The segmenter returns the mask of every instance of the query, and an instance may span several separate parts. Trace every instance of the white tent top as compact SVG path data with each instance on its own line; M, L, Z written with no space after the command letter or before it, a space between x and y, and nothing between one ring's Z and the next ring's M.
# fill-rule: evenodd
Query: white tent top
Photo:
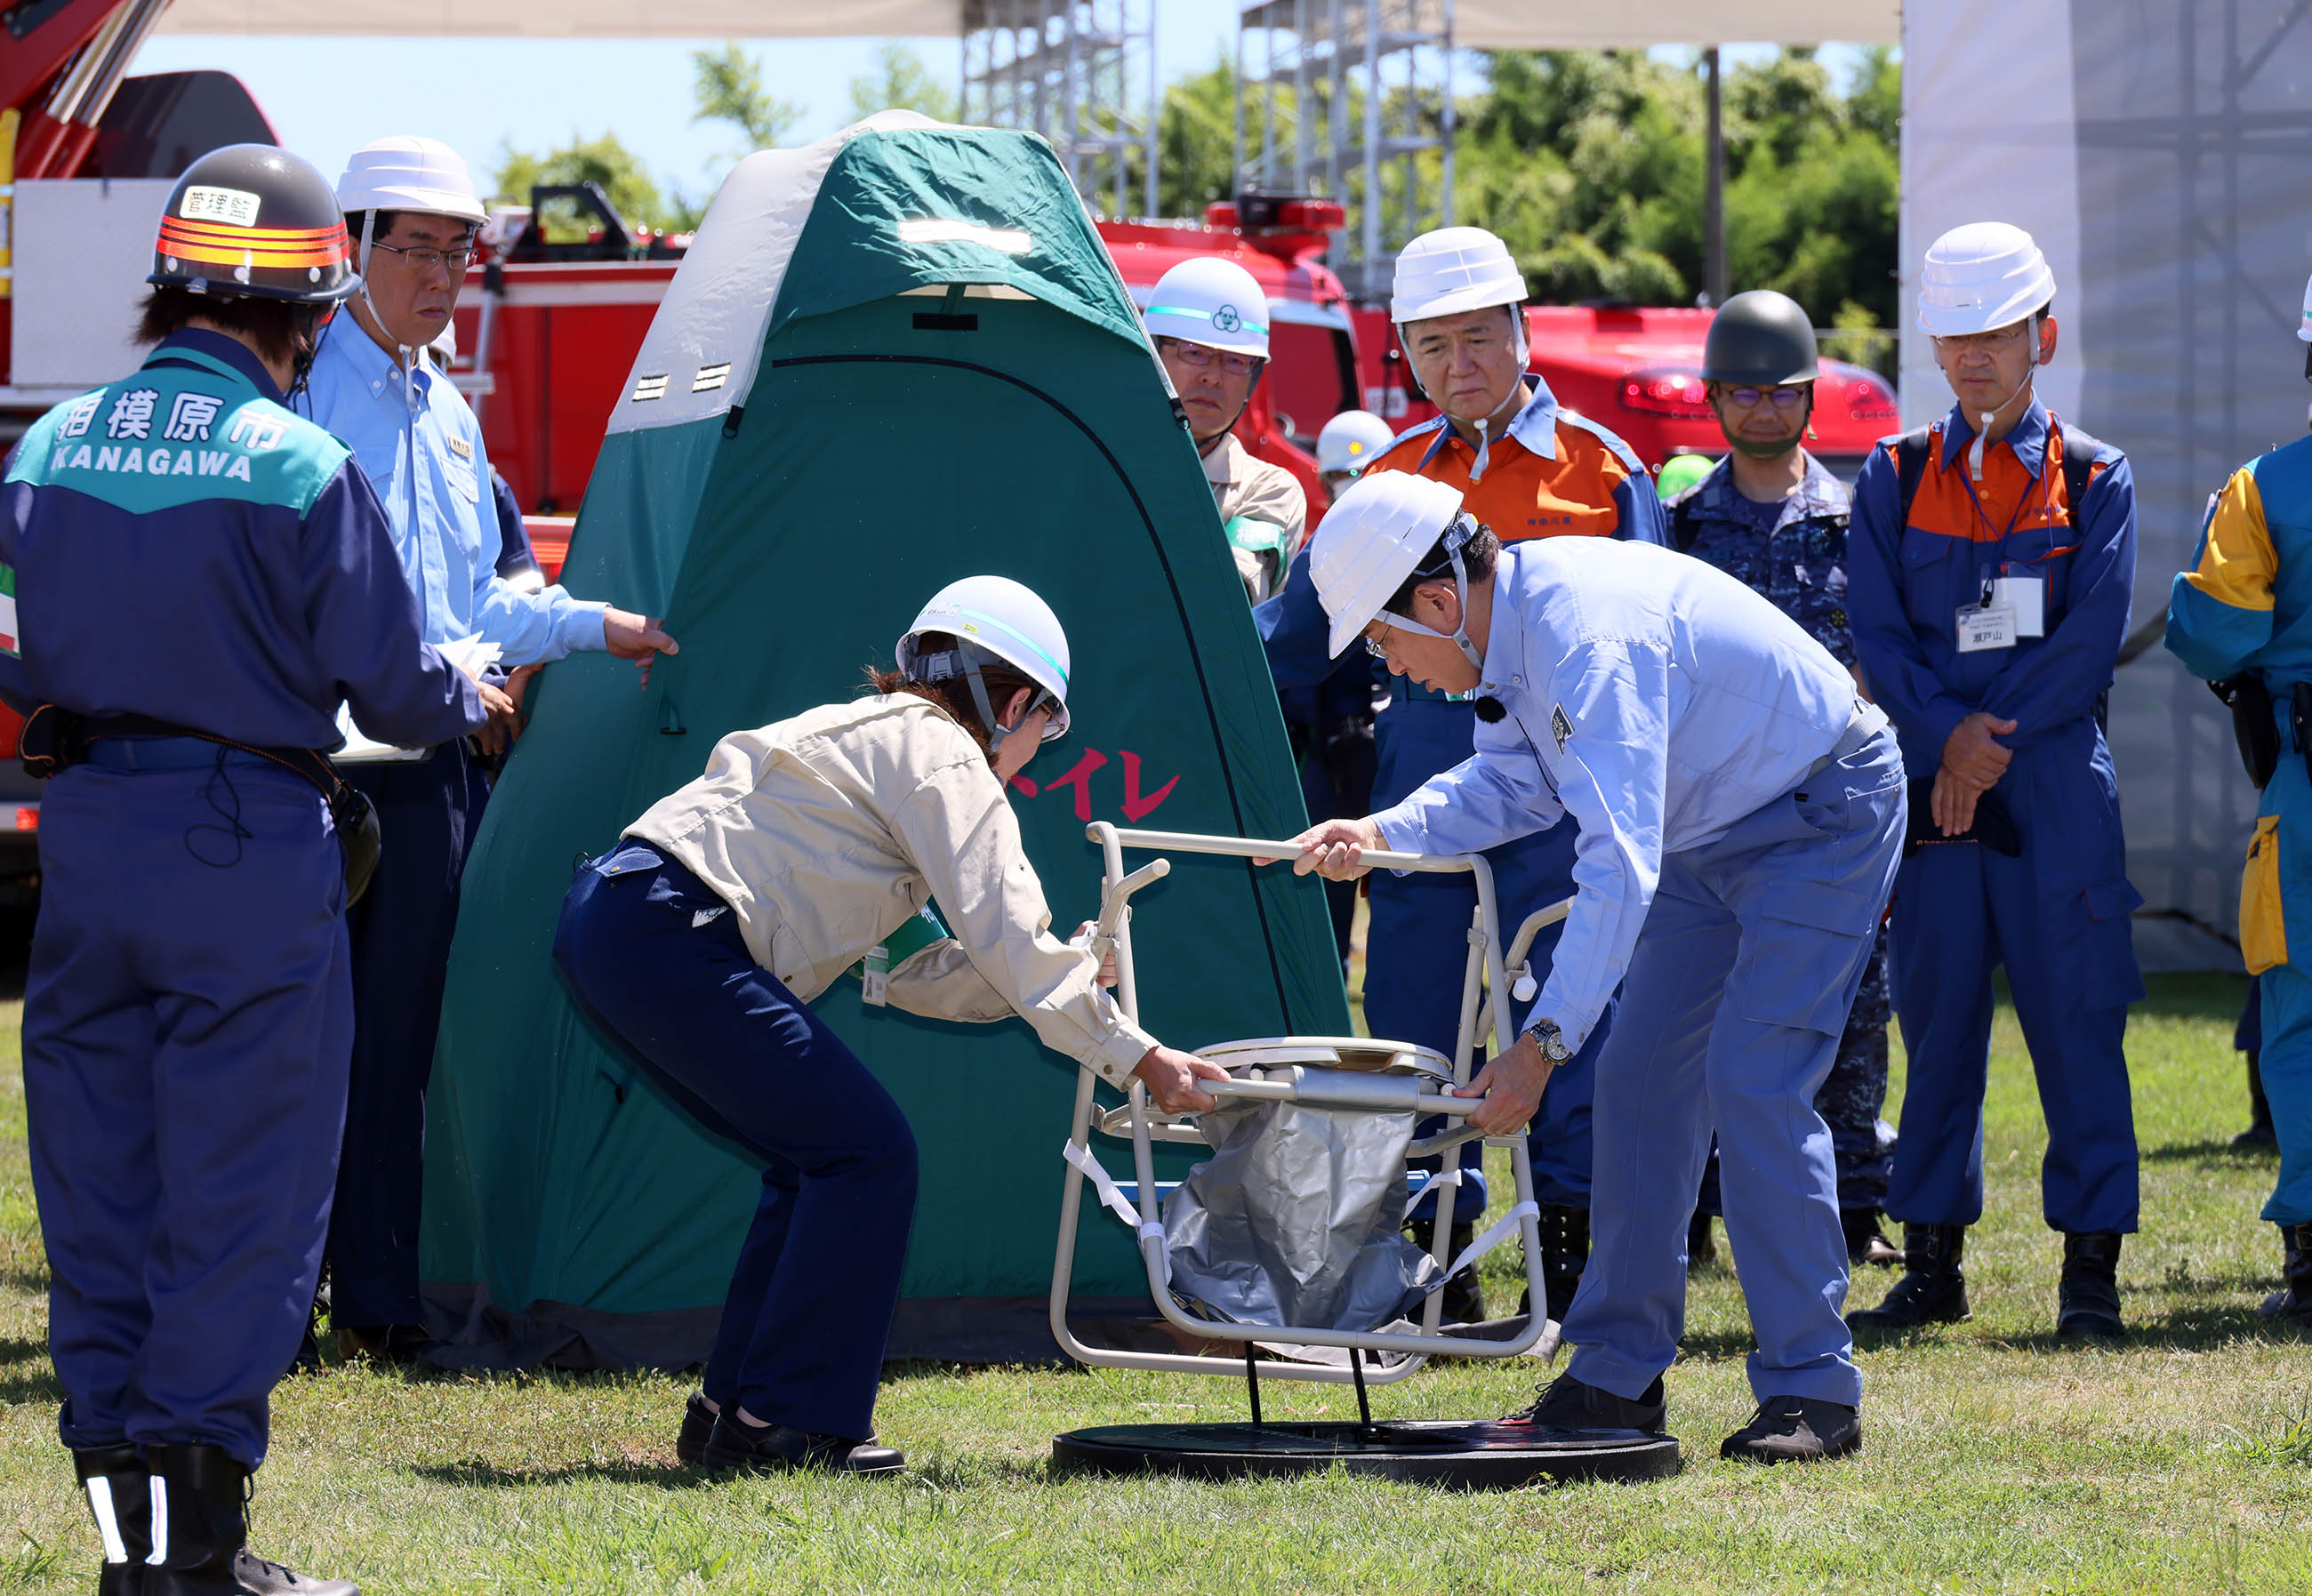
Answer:
M376 0L174 0L161 26L167 32L191 34L739 39L959 36L963 31L970 0L430 0L387 4ZM1898 0L1765 0L1736 8L1721 0L1625 0L1615 7L1581 4L1574 0L1456 0L1456 43L1472 48L1606 48L1747 40L1895 42L1900 34Z

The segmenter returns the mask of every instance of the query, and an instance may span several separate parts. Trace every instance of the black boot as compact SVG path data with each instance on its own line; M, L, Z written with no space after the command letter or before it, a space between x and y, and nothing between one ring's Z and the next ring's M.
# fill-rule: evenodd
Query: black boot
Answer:
M1575 1380L1570 1373L1561 1373L1541 1390L1532 1406L1502 1422L1529 1424L1539 1429L1564 1432L1632 1430L1652 1434L1662 1433L1666 1421L1666 1402L1662 1381L1658 1376L1638 1399L1627 1399Z
M691 1393L687 1401L676 1443L676 1453L679 1462L695 1467L702 1463L705 1445L717 1418L716 1410L709 1407L704 1390Z
M1841 1222L1850 1265L1889 1267L1904 1260L1904 1254L1883 1232L1883 1215L1875 1207L1842 1208Z
M1451 1277L1441 1289L1443 1303L1441 1320L1441 1324L1475 1324L1485 1320L1485 1308L1476 1270L1474 1267ZM1473 1243L1475 1235L1474 1221L1458 1218L1449 1231L1446 1261L1449 1264ZM1435 1221L1433 1208L1429 1214L1408 1220L1406 1227L1414 1242L1425 1253L1433 1250Z
M74 1451L76 1471L99 1530L106 1555L98 1586L99 1596L141 1596L144 1562L151 1549L151 1495L146 1467L136 1446L124 1443L113 1446Z
M2235 1151L2252 1151L2277 1148L2278 1141L2269 1103L2261 1081L2258 1051L2249 1051L2245 1056L2252 1118L2250 1127L2229 1144Z
M1545 1205L1540 1207L1537 1223L1542 1251L1543 1278L1548 1294L1547 1317L1562 1321L1578 1288L1590 1251L1590 1213L1586 1207Z
M1970 1318L1962 1264L1966 1226L1954 1224L1907 1224L1905 1228L1905 1272L1878 1307L1848 1315L1849 1328L1860 1330L1901 1330L1932 1322L1958 1322Z
M1715 1263L1717 1256L1712 1215L1698 1209L1690 1216L1687 1237L1687 1268L1691 1273Z
M2066 1340L2120 1340L2125 1337L2115 1277L2123 1238L2115 1232L2066 1233L2059 1288L2058 1337Z
M357 1586L349 1582L311 1578L258 1557L247 1550L245 1505L250 1472L219 1447L155 1443L144 1448L153 1481L154 1560L145 1566L141 1596L361 1596Z
M2283 1243L2282 1290L2269 1294L2259 1306L2259 1316L2268 1320L2312 1319L2312 1223L2280 1226Z

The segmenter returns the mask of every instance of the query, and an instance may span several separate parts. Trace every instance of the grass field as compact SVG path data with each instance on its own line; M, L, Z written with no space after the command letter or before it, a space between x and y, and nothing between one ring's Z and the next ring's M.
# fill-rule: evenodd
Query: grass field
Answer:
M1241 1413L1236 1384L1140 1374L909 1368L889 1378L878 1422L914 1464L907 1478L872 1486L801 1478L714 1483L676 1466L671 1441L687 1381L677 1377L411 1379L349 1367L285 1385L276 1396L275 1447L253 1509L259 1550L318 1572L357 1577L370 1592L870 1591L1294 1592L2312 1592L2312 1344L2258 1329L2251 1307L2277 1275L2275 1232L2254 1219L2273 1166L2227 1148L2246 1117L2240 1067L2229 1041L2240 982L2165 978L2129 1031L2144 1165L2144 1233L2130 1241L2121 1276L2134 1344L2120 1351L2061 1349L2050 1336L2059 1242L2037 1219L2038 1112L2010 1013L2000 1010L1988 1133L1990 1215L1968 1243L1975 1320L1867 1354L1866 1451L1838 1465L1766 1471L1717 1461L1716 1442L1747 1417L1747 1328L1734 1276L1721 1267L1696 1276L1684 1357L1669 1377L1671 1427L1686 1443L1685 1473L1663 1482L1461 1497L1339 1477L1224 1486L1050 1480L1043 1462L1053 1433L1082 1425ZM0 1591L84 1590L100 1552L53 1434L57 1390L44 1349L45 1269L26 1171L14 1004L7 1006L0 1102ZM1539 1366L1435 1368L1375 1396L1383 1416L1479 1416L1523 1404ZM1270 1412L1353 1416L1346 1392L1269 1386ZM1873 1270L1858 1294L1875 1302L1888 1277Z

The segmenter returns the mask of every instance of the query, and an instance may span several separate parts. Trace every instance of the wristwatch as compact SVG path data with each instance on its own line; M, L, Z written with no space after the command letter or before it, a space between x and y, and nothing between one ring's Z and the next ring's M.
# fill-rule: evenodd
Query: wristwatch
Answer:
M1559 1026L1553 1019L1542 1018L1535 1021L1520 1033L1522 1039L1531 1039L1546 1060L1554 1065L1563 1064L1570 1058L1572 1051L1562 1035Z

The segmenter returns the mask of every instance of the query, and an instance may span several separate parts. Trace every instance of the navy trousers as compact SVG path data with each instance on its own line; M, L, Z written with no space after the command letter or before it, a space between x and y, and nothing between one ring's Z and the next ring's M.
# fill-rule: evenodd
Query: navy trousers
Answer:
M340 850L319 793L298 776L244 756L227 755L206 769L128 771L74 766L48 784L39 837L43 885L23 1013L23 1056L31 1172L50 1270L49 1347L66 1396L59 1434L73 1448L162 1442L216 1445L253 1469L267 1451L268 1395L298 1348L320 1264L344 1113L353 1016Z
M1905 787L1896 738L1890 729L1703 846L1667 855L1624 981L1621 1012L1596 1076L1593 1253L1562 1326L1578 1349L1567 1368L1578 1380L1634 1399L1675 1360L1682 1330L1686 1285L1686 1236L1713 1125L1721 1145L1725 1219L1757 1345L1747 1365L1754 1393L1859 1404L1862 1385L1842 1312L1848 1280L1831 1134L1816 1107L1872 947L1904 837Z
M704 1127L748 1150L765 1165L760 1199L737 1261L704 1383L709 1399L765 1421L857 1440L871 1435L874 1396L896 1308L917 1187L916 1142L898 1104L816 1013L750 958L731 913L693 873L646 845L629 843L582 868L565 901L555 944L556 960L588 1010L647 1074Z
M418 1254L425 1102L458 911L460 880L488 793L477 764L462 740L441 746L426 761L346 766L345 778L368 794L378 811L382 844L379 868L362 900L350 911L355 1026L349 1098L328 1249L334 1322L354 1328L419 1323Z

